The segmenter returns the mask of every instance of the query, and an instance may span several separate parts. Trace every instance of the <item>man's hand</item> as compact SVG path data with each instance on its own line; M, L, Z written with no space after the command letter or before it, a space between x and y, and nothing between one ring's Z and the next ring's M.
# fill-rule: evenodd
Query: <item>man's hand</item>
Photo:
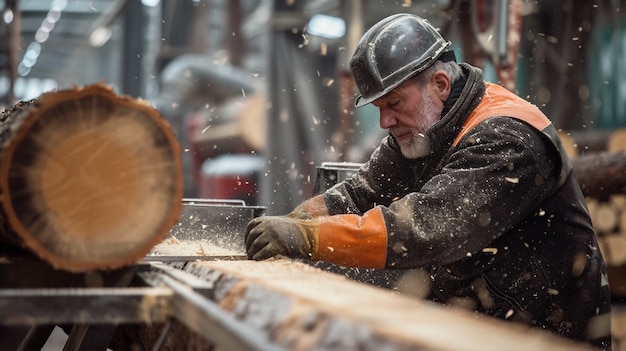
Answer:
M306 258L310 259L317 248L317 220L306 220L291 218L284 216L264 216L255 218L249 222L245 234L245 242L248 259L263 260L277 255L281 255L296 258Z

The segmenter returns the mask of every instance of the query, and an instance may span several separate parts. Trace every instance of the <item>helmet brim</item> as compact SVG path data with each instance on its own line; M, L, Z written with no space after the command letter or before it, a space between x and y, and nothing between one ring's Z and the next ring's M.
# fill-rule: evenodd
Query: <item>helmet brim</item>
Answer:
M451 45L451 41L446 41L446 45L439 50L432 58L426 61L426 65L415 67L412 73L404 77L404 79L399 80L388 86L383 90L365 99L361 94L356 97L355 102L355 107L362 107L382 97L413 77L424 71L438 60L441 60L445 62L450 61L457 61L453 50L445 51Z

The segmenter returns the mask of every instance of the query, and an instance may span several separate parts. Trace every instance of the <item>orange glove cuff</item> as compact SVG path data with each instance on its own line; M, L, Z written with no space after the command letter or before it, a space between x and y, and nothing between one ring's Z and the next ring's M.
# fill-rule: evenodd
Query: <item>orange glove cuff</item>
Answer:
M348 214L322 217L318 218L318 247L314 249L313 259L325 261L348 267L371 268L385 268L387 253L387 230L381 209L377 207L360 216Z

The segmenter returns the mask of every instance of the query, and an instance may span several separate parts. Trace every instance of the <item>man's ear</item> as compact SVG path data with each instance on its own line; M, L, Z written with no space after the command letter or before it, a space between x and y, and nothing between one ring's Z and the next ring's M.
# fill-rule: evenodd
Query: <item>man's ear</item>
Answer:
M439 70L432 76L432 80L431 82L435 92L441 101L446 101L450 93L451 89L451 85L450 78L446 72Z

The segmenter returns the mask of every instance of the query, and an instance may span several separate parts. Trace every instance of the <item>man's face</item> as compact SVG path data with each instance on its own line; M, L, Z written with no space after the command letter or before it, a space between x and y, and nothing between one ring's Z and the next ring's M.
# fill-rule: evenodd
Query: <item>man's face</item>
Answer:
M410 79L387 94L372 103L380 109L380 126L384 129L388 129L397 141L404 156L408 158L416 158L425 156L430 153L430 141L425 132L439 120L443 107L443 102L432 93L431 85L420 86L416 79Z

